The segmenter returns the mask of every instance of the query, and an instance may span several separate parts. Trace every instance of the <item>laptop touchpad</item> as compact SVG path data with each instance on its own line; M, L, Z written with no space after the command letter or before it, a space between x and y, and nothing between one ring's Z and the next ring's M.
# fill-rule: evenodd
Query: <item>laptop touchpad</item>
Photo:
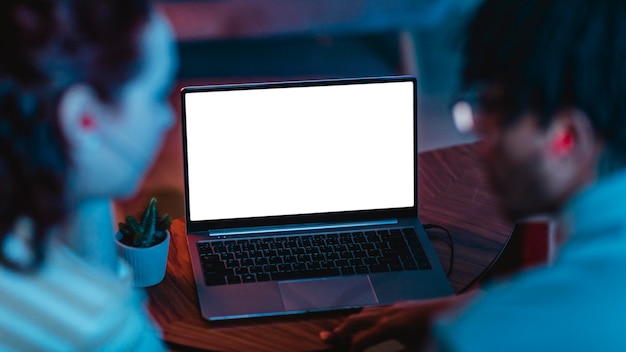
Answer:
M320 308L343 307L356 307L374 304L378 302L371 283L368 276L353 276L351 277L332 278L315 280L289 281L279 282L279 288L282 298L284 306L286 310L304 310Z

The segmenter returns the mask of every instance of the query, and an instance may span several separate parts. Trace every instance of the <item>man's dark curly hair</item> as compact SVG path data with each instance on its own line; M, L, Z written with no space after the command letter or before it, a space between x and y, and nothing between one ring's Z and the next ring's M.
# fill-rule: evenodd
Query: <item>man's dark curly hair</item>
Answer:
M479 8L469 25L464 46L463 79L463 88L469 90L483 86L497 86L502 92L500 107L504 125L511 124L524 112L535 112L543 126L547 125L558 110L567 107L577 108L587 114L597 135L607 144L606 154L610 156L609 163L619 167L626 165L626 0L486 0Z

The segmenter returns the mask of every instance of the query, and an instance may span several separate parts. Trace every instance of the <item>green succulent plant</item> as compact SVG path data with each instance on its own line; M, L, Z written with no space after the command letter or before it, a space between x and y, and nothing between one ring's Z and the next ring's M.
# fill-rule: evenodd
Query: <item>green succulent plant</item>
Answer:
M126 245L140 248L153 246L163 241L166 237L166 230L168 230L172 221L168 214L161 216L158 213L157 201L155 197L152 197L144 210L140 212L138 216L127 215L124 222L120 222L118 225L121 236L120 242Z

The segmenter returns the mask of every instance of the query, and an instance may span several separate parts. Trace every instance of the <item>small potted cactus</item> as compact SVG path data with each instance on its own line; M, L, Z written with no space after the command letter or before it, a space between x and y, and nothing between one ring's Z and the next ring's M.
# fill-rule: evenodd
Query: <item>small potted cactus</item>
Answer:
M171 219L167 214L159 215L156 197L152 197L144 210L140 212L138 216L127 215L125 221L118 224L119 231L115 235L118 250L121 256L129 263L133 270L133 285L137 287L145 287L152 286L162 281L165 275L170 238L169 228L171 224Z

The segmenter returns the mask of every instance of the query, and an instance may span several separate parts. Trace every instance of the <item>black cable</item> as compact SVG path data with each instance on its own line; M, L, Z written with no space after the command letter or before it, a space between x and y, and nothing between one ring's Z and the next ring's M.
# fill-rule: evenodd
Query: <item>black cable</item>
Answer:
M451 235L449 231L445 228L439 225L431 224L425 224L423 226L425 230L434 229L438 229L444 231L447 235L449 242L447 242L448 246L450 249L450 260L449 267L447 271L446 276L449 277L451 273L453 268L454 258L454 243Z
M475 284L481 280L493 267L500 258L509 243L509 242L512 237L514 229L513 229L507 238L504 244L498 253L486 268L473 280L459 291L458 294L461 294L465 292Z

